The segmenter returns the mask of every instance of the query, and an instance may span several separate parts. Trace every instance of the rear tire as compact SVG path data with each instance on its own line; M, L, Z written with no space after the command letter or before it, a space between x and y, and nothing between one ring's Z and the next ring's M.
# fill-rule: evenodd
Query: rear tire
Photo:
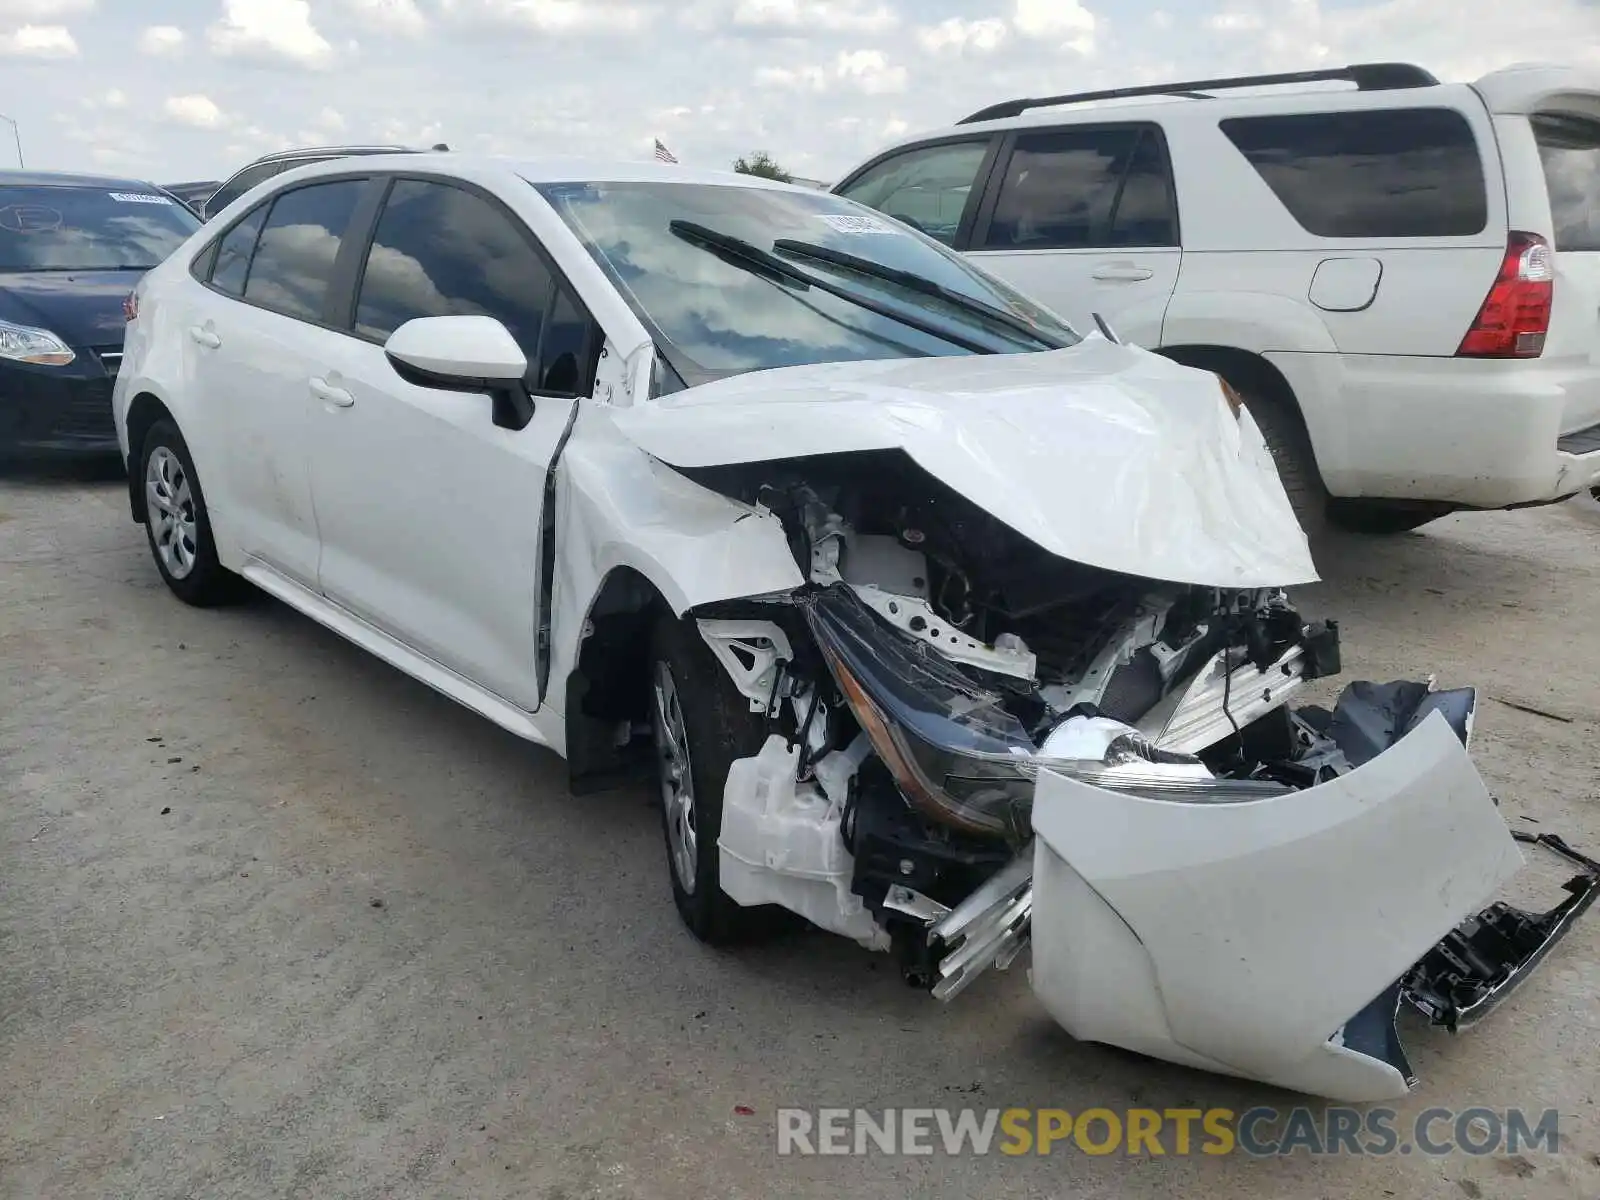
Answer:
M691 623L666 615L659 620L652 638L651 704L667 864L676 907L684 923L699 940L716 946L745 942L780 930L784 911L775 907L743 908L721 889L718 844L725 786L733 761L757 755L765 740L764 721L735 686Z
M1328 516L1331 523L1347 531L1376 536L1393 535L1414 530L1456 510L1447 505L1402 505L1362 499L1331 499L1328 505Z
M164 417L150 426L139 454L137 483L144 491L146 533L156 565L169 590L186 604L198 607L212 607L240 600L248 591L245 581L220 564L202 489L189 449L173 420Z

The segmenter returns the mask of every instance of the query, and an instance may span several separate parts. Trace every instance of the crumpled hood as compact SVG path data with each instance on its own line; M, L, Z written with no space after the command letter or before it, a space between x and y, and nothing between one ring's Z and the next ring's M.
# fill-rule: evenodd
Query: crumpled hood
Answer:
M653 457L676 467L694 468L855 451L902 449L917 465L1055 555L1098 567L1171 582L1224 587L1282 587L1317 579L1307 544L1257 427L1246 412L1235 419L1214 376L1096 335L1070 348L1042 353L862 361L783 368L739 375L636 406L611 410L618 429Z

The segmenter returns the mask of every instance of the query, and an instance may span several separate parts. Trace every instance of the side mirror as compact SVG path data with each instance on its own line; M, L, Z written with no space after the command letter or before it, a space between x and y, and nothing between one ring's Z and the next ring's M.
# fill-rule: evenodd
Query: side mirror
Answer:
M532 417L533 403L523 382L529 367L526 357L506 327L496 318L479 315L420 317L406 322L392 333L385 344L386 357L401 379L418 386L455 391L484 392L494 397L494 424L513 429L522 429Z

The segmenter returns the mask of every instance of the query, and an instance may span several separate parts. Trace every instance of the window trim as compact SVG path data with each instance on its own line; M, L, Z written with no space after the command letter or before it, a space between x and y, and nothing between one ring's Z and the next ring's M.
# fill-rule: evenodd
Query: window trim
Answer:
M948 247L958 252L965 252L970 246L983 200L992 181L1001 147L1007 141L1007 133L991 132L950 134L890 148L862 164L830 189L831 193L845 199L852 199L844 193L869 172L896 158L952 145L981 144L985 147L954 237Z
M244 294L234 295L215 286L211 279L215 266L214 257L205 278L199 281L211 292L228 300L302 324L335 332L346 332L329 323L328 317L344 281L342 270L352 234L361 231L363 220L369 220L374 183L379 181L369 172L342 172L295 183L272 193L253 206L216 236L215 242L218 247L235 229L260 211L266 210L246 270L245 289L253 270L261 236L270 221L273 209L280 198L291 193L331 183L354 182L366 184L365 193L360 196L342 235L340 248L333 265L321 314L316 319L288 312L248 299ZM208 252L203 250L197 259Z
M1067 122L1025 126L1007 130L1002 139L1002 152L998 156L973 226L970 246L963 248L979 254L1042 254L1147 252L1181 250L1183 245L1182 217L1176 183L1176 173L1164 127L1158 121L1135 120L1131 121ZM1100 245L1076 247L1048 247L1028 248L984 245L990 232L994 214L1018 140L1023 136L1109 131L1132 131L1135 135L1134 152L1138 149L1138 138L1153 134L1164 169L1167 195L1172 217L1173 239L1169 245ZM1126 179L1126 169L1118 183L1118 190L1111 213L1113 223Z
M1449 248L1451 244L1483 237L1495 224L1495 194L1491 166L1498 163L1499 151L1496 145L1486 147L1472 118L1459 107L1440 100L1436 103L1382 107L1240 114L1219 118L1217 128L1225 143L1266 190L1297 229L1317 242L1369 247L1376 242L1423 243ZM1476 157L1483 205L1483 221L1476 229L1425 234L1403 233L1353 234L1318 232L1306 224L1229 132L1228 126L1249 125L1274 120L1358 117L1393 117L1415 113L1445 113L1455 118L1468 135Z
M606 336L586 299L542 245L534 231L503 199L479 184L457 177L413 171L395 171L372 175L377 194L351 274L345 305L339 314L345 325L333 329L362 342L382 348L388 339L374 339L356 331L355 322L361 291L379 223L396 183L413 182L453 188L481 199L508 221L528 248L551 276L552 287L539 333L536 365L542 368L543 345L556 295L565 289L586 317L582 382L588 384L588 392L568 393L529 388L530 395L543 398L577 400L592 398L595 389L598 355Z

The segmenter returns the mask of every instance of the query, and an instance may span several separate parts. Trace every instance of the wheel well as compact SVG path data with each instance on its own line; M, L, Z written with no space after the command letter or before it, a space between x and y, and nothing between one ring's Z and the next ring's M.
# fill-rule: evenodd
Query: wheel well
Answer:
M1258 354L1232 347L1186 345L1161 347L1159 353L1184 365L1213 372L1252 398L1273 403L1294 417L1303 433L1306 428L1303 414L1293 388L1276 366Z
M642 732L650 714L650 646L655 621L672 610L658 589L640 571L619 567L608 574L590 608L575 665L565 681L567 756L573 792L588 791L603 787L641 761Z
M136 477L136 465L146 437L151 427L162 418L171 419L171 414L162 402L150 392L137 394L130 406L126 422L129 452L128 472L130 507L135 523L143 523L146 518L143 490Z

